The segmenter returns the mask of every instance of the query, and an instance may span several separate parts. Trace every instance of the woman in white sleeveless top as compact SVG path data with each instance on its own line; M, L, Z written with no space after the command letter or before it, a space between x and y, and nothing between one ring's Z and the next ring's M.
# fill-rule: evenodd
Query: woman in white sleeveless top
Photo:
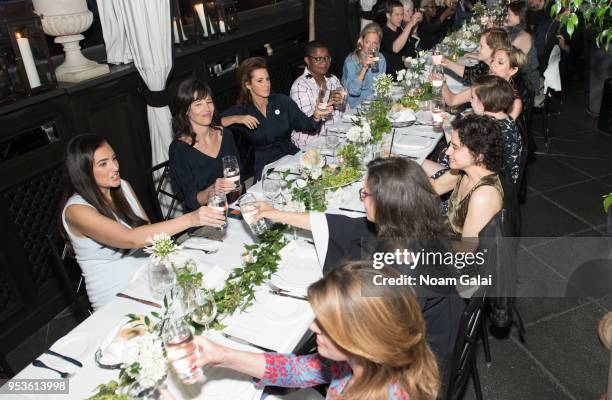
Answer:
M201 207L194 211L171 220L154 224L150 224L129 183L120 178L118 161L112 147L100 136L87 134L77 136L70 140L67 147L65 164L67 177L67 186L60 206L62 222L60 230L68 245L72 247L83 273L90 301L95 311L107 303L120 291L128 285L136 269L146 262L146 258L136 256L129 250L143 248L149 239L158 233L176 234L190 228L204 225L219 226L225 221L223 213L207 207Z

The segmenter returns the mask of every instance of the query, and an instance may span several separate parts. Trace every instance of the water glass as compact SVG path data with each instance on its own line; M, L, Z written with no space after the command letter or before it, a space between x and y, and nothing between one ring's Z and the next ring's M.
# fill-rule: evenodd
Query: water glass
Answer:
M441 128L443 123L444 103L443 99L439 98L434 98L431 102L431 106L433 122L433 125L437 127Z
M215 210L223 212L225 220L223 224L215 229L220 231L224 231L227 227L227 215L228 205L226 195L220 192L216 192L213 190L209 195L207 206Z
M326 148L332 151L332 155L335 157L336 153L336 149L339 145L340 139L338 136L330 134L325 135Z
M439 47L437 46L433 49L432 60L433 65L441 65L443 56Z
M440 89L442 87L444 80L444 69L442 65L440 64L434 64L432 67L432 72L431 70L432 78L432 87Z
M253 234L257 236L261 235L267 230L269 226L265 219L261 219L255 222L254 217L257 213L259 208L257 202L257 201L253 195L249 193L246 193L238 199L238 202L244 219L249 226Z
M236 157L237 156L230 155L222 157L223 171L224 177L229 180L235 182L235 188L233 192L240 190L240 169L238 161Z
M174 316L164 323L162 338L168 359L174 371L182 382L188 384L194 383L201 379L203 375L203 371L196 363L199 356L198 348L193 336L191 329L187 324L182 316Z
M370 52L370 55L374 60L370 65L371 72L374 73L378 73L379 71L379 56L378 51L379 50L375 49Z
M332 90L330 95L334 105L334 109L340 111L342 113L346 111L346 103L348 95L348 90L340 85Z

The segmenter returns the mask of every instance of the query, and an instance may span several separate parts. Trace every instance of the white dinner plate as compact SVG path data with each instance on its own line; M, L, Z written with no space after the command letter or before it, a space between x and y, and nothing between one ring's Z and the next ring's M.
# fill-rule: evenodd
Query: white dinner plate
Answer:
M91 341L85 332L75 332L77 333L70 334L58 340L51 348L51 350L63 355L73 358L82 362L85 358L90 350L91 345ZM54 368L59 369L65 368L68 365L74 365L58 357L52 356L49 355L46 360L49 365Z
M210 400L237 400L245 399L247 394L255 391L251 378L237 372L228 369L207 366L203 367L204 377L201 385L203 385L200 392L199 398Z
M267 310L264 314L267 319L277 322L282 321L286 322L297 318L301 315L299 305L294 301L287 301L288 298L282 296L274 295L270 293L265 294L260 294L257 298L257 304Z

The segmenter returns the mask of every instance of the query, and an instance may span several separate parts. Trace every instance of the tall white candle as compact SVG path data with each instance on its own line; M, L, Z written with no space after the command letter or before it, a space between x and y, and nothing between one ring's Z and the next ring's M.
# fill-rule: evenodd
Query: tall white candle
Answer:
M173 31L174 43L180 43L180 39L178 31L176 18L173 18Z
M226 27L224 21L225 20L220 20L219 23L220 32L222 33L226 33Z
M30 88L35 88L41 85L40 79L37 70L36 65L32 53L28 38L22 37L20 33L16 33L16 38L18 45L21 57L23 62Z
M208 37L208 30L206 20L206 16L204 10L203 4L199 3L194 6L199 18L204 31L203 37Z

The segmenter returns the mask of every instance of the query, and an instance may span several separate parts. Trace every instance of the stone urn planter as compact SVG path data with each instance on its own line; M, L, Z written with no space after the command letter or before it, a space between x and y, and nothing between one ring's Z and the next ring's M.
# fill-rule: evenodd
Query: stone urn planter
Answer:
M54 42L63 45L65 56L65 62L56 68L57 81L76 83L109 73L108 65L95 62L84 57L80 50L79 42L85 38L81 33L86 31L91 25L93 21L93 14L87 7L86 0L33 0L34 9L40 16L44 32L50 36L55 36Z

